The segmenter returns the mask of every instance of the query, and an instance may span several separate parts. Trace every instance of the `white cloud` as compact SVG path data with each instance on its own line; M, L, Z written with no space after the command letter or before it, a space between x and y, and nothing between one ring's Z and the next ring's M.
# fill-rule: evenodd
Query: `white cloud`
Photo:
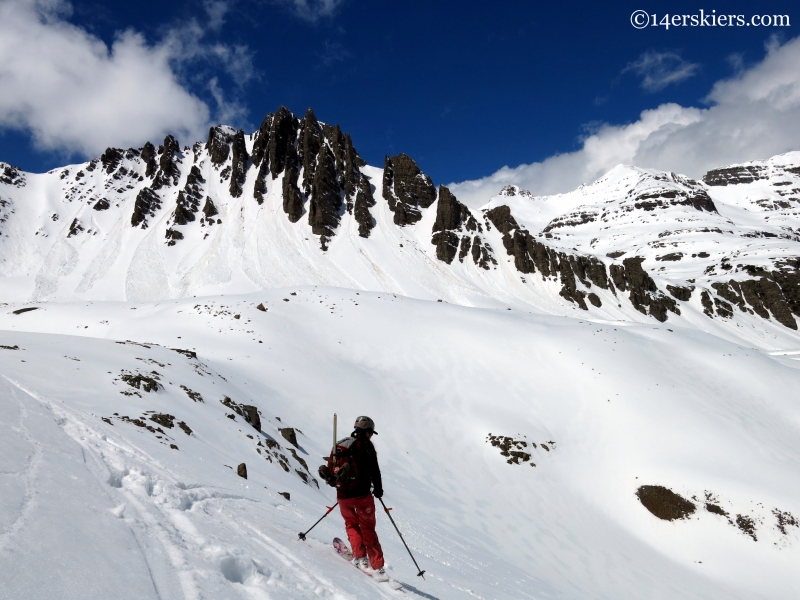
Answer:
M584 183L593 181L618 164L623 163L677 172L698 178L710 169L738 162L765 158L788 151L800 149L800 51L800 36L780 46L774 39L768 44L765 58L758 64L714 85L706 100L711 105L707 108L684 107L670 102L642 112L638 121L623 125L604 125L586 137L580 150L550 157L541 162L520 165L514 168L504 167L488 177L450 185L452 190L462 202L474 207L482 206L506 184L516 184L537 194L550 194L569 191Z
M342 5L345 0L279 0L284 4L290 6L295 14L299 17L310 22L315 22L322 18L331 17L338 7Z
M647 91L654 92L659 91L672 84L676 84L693 76L700 70L699 64L687 62L678 54L674 52L662 52L646 51L637 60L628 64L622 72L632 72L642 78L641 87Z
M38 148L95 157L108 146L139 146L148 140L157 141L169 132L185 143L205 138L211 112L208 105L186 88L177 75L182 66L193 60L217 61L241 81L252 77L252 64L246 48L200 44L205 29L193 21L169 32L156 44L149 43L142 35L131 30L118 33L110 47L84 29L64 20L71 14L71 5L63 0L0 0L0 127L29 132ZM226 4L217 1L205 3L212 27L222 26ZM230 103L218 107L223 112L231 112ZM205 90L213 86L203 82Z

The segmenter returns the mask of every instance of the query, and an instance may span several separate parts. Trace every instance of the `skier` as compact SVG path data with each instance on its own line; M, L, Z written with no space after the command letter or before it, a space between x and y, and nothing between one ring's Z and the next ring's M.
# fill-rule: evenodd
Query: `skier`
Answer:
M377 459L377 453L371 441L372 435L377 435L373 420L366 416L359 416L356 420L351 437L337 442L337 451L338 461L332 461L333 468L320 467L320 475L332 486L337 487L337 497L352 550L354 564L361 569L370 567L381 576L385 575L383 554L375 529L376 524L375 497L381 498L383 494L381 475ZM335 476L343 470L344 475Z

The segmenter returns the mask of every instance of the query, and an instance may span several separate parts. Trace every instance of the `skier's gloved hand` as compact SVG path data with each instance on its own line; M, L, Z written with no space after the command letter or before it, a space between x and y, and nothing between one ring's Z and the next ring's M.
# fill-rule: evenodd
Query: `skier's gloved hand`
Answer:
M335 479L326 465L319 466L318 472L319 476L331 487L335 487L336 483Z
M373 496L380 499L383 495L383 492L382 488L377 488L373 490Z

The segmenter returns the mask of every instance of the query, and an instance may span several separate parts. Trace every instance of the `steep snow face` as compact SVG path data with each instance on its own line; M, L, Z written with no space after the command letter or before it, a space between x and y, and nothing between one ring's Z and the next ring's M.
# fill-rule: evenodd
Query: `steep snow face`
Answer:
M794 599L800 590L800 503L799 343L769 353L673 324L600 323L513 310L467 308L384 293L304 286L245 295L137 303L99 302L4 306L0 316L0 596L78 598L613 598ZM332 489L315 484L316 468L330 447L332 413L340 416L340 434L359 413L374 418L387 504L427 577L422 581L384 514L377 520L391 576L407 588L404 594L374 582L340 560L329 544L344 532L341 517L334 511L302 543L296 539L334 503ZM246 464L247 480L236 474L241 462Z
M311 110L299 118L283 108L267 116L258 131L248 135L224 126L212 127L206 143L182 147L169 135L158 148L149 143L140 149L109 149L97 160L38 175L24 173L4 164L0 170L0 301L126 300L140 302L208 295L246 293L291 285L324 285L386 292L477 307L511 306L554 315L583 315L599 320L676 323L761 345L796 337L800 312L800 152L711 171L702 182L671 173L620 165L594 183L567 194L538 198L510 185L479 211L467 208L444 187L437 188L408 155L387 157L383 169L367 166L341 128L319 122Z

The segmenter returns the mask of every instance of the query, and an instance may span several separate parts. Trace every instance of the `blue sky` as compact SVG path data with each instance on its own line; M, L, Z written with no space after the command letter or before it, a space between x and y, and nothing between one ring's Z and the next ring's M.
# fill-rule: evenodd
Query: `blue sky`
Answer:
M105 3L88 0L0 0L0 8L19 22L0 27L0 95L0 159L35 172L96 155L109 145L139 145L170 130L185 144L194 141L208 124L222 121L252 132L266 113L284 104L297 114L312 106L320 120L340 123L367 162L381 166L384 154L409 153L438 184L485 178L505 166L538 164L557 154L581 152L591 134L639 122L642 112L673 103L683 108L706 110L720 101L708 98L716 83L743 77L761 66L770 50L786 53L800 27L800 13L791 2L756 3L725 2L723 7L693 2L607 3L494 1L472 2L329 0L237 0ZM790 27L632 27L630 17L637 8L659 15L708 13L790 15ZM97 72L88 76L72 73L59 80L58 72L75 67ZM8 55L17 61L16 72L9 72ZM21 69L43 76L20 77ZM775 151L790 150L782 140Z

